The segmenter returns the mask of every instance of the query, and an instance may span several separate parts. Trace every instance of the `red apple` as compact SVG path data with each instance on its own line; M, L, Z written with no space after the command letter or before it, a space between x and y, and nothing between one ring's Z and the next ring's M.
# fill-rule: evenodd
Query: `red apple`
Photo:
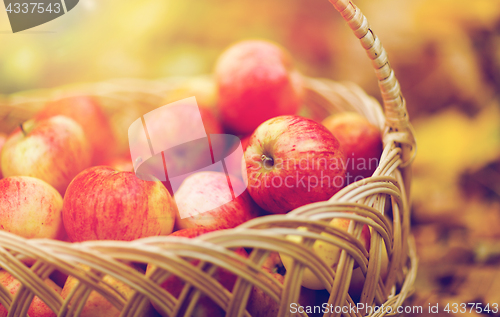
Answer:
M1 157L1 152L7 137L8 136L2 133L0 133L0 155ZM4 178L3 177L3 175L1 171L1 161L0 164L0 179Z
M87 169L76 176L69 186L63 203L63 220L69 239L73 242L91 240L134 240L144 237L170 234L173 230L177 209L172 198L164 186L158 181L145 181L137 178L133 172L119 172L109 167L101 166Z
M63 196L70 181L80 172L90 166L90 155L88 142L80 125L71 119L63 116L58 116L43 120L29 120L10 134L1 153L1 166L4 177L17 176L29 176L38 178L43 180L60 192Z
M322 121L323 125L338 139L346 157L346 183L349 184L371 176L378 166L383 149L381 134L380 129L369 122L366 118L359 114L354 112L342 112L340 113L331 115Z
M41 180L30 177L21 177L8 177L0 180L0 223L0 229L27 238L38 238L61 239L65 236L65 233L61 215L63 203L62 197L53 187Z
M344 182L345 173L344 166L345 158L338 141L324 126L309 119L295 116L281 116L269 120L259 126L252 136L245 152L245 160L248 177L248 189L251 196L260 207L272 213L285 213L293 209L310 203L328 200L341 188Z
M198 172L186 178L175 194L175 198L179 212L177 220L177 227L181 229L197 227L206 227L214 229L223 229L232 228L240 224L258 216L260 212L260 208L256 205L246 190L244 190L245 185L236 178L230 177L231 187L229 187L226 174L218 172Z
M208 297L206 295L202 295L198 301L192 316L201 317L212 317L225 316L224 310L215 303ZM170 275L161 285L161 287L170 293L176 298L178 298L185 285L185 283L183 279L175 275ZM225 288L231 292L238 277L226 269L221 268L217 268L213 276ZM193 238L205 233L212 231L211 229L202 227L190 228L177 231L171 234L171 236ZM234 251L240 256L246 258L249 256L243 248L239 248ZM151 272L155 266L153 265L148 265L146 275L151 274ZM195 266L199 264L200 260L192 260L190 263ZM152 302L154 308L159 312L162 313L160 308ZM178 314L181 316L184 314Z
M30 317L55 317L56 315L39 297L35 296L32 301L29 307L27 312ZM21 283L5 270L0 270L0 282L12 295L16 294L21 285ZM49 279L46 279L45 281L46 285L60 295L62 289ZM8 313L7 309L0 304L0 317L7 317Z
M73 97L68 97L47 103L45 107L37 114L36 119L45 119L59 115L64 115L74 120L81 125L85 133L91 147L92 154L92 165L99 165L106 161L114 154L116 146L116 141L109 123L108 119L105 115L96 99L90 96L75 96Z
M271 42L260 40L247 40L235 44L229 48L222 54L217 62L215 70L216 83L218 88L219 98L218 107L223 123L232 133L241 134L250 133L263 122L271 118L282 115L292 115L296 114L302 101L303 87L301 75L294 67L290 55L281 47Z

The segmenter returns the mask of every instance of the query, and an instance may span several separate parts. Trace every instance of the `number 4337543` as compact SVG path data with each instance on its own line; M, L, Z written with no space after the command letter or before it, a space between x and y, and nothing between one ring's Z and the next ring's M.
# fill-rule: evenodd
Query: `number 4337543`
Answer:
M452 314L463 313L470 313L474 312L479 314L483 313L490 314L490 313L495 314L499 312L498 303L489 304L475 303L448 303L443 310L448 313L454 313Z
M6 11L10 13L46 13L44 12L52 13L56 13L56 14L61 12L61 3L50 3L46 5L43 3L8 3L10 4L6 7Z

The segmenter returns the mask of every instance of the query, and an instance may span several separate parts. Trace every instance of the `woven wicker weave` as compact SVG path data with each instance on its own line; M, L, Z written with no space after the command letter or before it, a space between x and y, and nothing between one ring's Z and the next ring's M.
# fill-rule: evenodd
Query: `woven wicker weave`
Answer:
M354 264L357 263L366 277L360 301L368 305L389 306L396 310L411 292L415 278L417 262L414 244L410 232L409 188L411 181L410 165L414 157L416 145L399 85L388 62L386 53L361 12L352 2L346 0L330 1L347 22L366 50L376 72L384 103L384 111L375 99L368 96L356 85L321 79L306 78L306 105L320 117L336 111L358 111L383 130L384 149L379 166L373 176L344 188L328 201L303 206L287 214L257 218L234 229L214 232L192 239L169 237L151 237L130 242L114 241L97 241L71 244L66 242L47 240L28 240L0 231L0 266L20 281L22 286L14 297L4 288L0 286L0 303L9 310L9 316L24 316L35 294L60 316L78 316L90 292L95 289L110 301L124 316L141 316L152 301L163 314L174 316L182 310L188 317L201 293L209 297L227 312L227 316L250 316L245 309L250 289L255 285L280 304L279 316L291 316L289 304L298 301L303 269L307 268L314 272L330 293L328 303L336 307L355 304L347 293ZM144 113L160 105L177 80L158 81L122 80L49 91L38 91L7 96L0 99L0 114L1 130L6 131L32 116L46 101L73 92L93 94L100 98L106 111L111 114L133 106L140 107ZM283 285L260 268L271 252L286 254L294 259L294 265L288 268ZM55 269L81 281L66 301L43 282ZM335 271L327 265L309 248L316 239L322 239L343 249L339 263ZM159 286L170 273L181 277L188 283L178 300ZM128 300L107 288L101 280L104 275L109 275L131 287L135 293ZM227 291L212 275L218 266L235 273L239 278L232 292ZM364 224L370 226L372 233L369 254L357 240ZM348 234L329 226L329 221L335 217L352 219ZM382 249L385 244L389 257L389 273L383 281L380 276ZM130 262L156 265L155 269L147 276L128 266ZM252 250L248 259L241 258L232 251L240 246ZM300 245L285 238L289 234L305 236L304 243ZM30 268L22 263L29 259L35 259L36 263ZM190 259L201 259L197 267L190 264ZM320 232L329 232L333 237L327 238ZM308 231L298 231L297 227L307 227ZM360 316L363 312L357 312L349 315ZM81 264L88 266L91 270L84 270ZM381 310L373 316L385 315ZM340 315L334 312L325 315Z

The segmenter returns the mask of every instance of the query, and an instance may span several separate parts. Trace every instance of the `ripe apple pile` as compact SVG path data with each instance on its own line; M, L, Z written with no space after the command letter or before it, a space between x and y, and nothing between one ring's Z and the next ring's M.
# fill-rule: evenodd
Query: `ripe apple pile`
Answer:
M269 41L251 40L237 43L222 53L216 64L212 85L203 84L203 92L212 87L210 106L199 103L200 113L191 107L178 108L173 116L159 111L153 124L148 125L149 135L179 140L194 133L191 123L201 115L205 131L212 141L197 152L163 151L161 167L180 166L174 176L187 175L173 187L169 180L152 178L145 180L134 173L137 169L130 149L119 148L117 141L124 136L115 135L110 125L110 120L96 98L87 95L68 97L49 102L40 112L7 135L0 134L0 229L28 238L44 238L75 242L94 240L133 240L151 236L168 235L189 239L212 231L230 229L254 218L271 214L284 214L307 204L328 200L345 186L372 175L378 165L382 150L381 130L355 112L333 114L321 122L296 115L303 103L304 89L302 75L294 68L291 56L281 47ZM260 289L253 286L246 309L254 316L275 316L280 306ZM281 284L293 260L284 253L272 252L261 268ZM98 293L92 291L83 309L82 316L118 316L120 312ZM324 287L312 272L304 270L300 302L308 306L317 301ZM213 149L215 135L236 134L241 140L242 155L234 155L234 147L224 144L227 158L218 158ZM337 265L341 251L339 247L317 240L310 249L334 269ZM201 296L195 312L196 316L224 316L224 311L207 296ZM175 297L179 296L185 284L182 276L169 275L160 285ZM52 287L65 299L78 283L77 278L59 275L56 280L63 290ZM229 271L219 268L213 276L230 292L238 278ZM126 299L133 293L129 287L109 276L104 276L105 287L112 287ZM29 311L30 316L53 316L47 306L35 297ZM350 220L335 217L328 223L345 237ZM0 271L0 282L13 293L20 284L4 271ZM359 245L370 250L370 228L365 225L359 238ZM207 170L203 164L208 160L219 161L223 169L217 171ZM239 248L234 251L243 258L249 258L250 249ZM285 238L296 243L303 243L300 235L289 235ZM154 265L144 266L144 275L152 274ZM384 252L383 277L387 271L388 256ZM175 91L172 96L166 96L165 100L171 100L180 93ZM190 264L199 265L199 260L187 259ZM333 239L338 238L324 232L322 236ZM298 231L308 231L306 227L299 227ZM0 305L0 316L5 313Z

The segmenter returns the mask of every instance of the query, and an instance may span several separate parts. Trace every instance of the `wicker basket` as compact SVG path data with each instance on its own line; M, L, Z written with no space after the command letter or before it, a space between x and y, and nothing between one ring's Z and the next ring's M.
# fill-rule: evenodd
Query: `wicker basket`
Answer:
M164 315L176 316L181 311L189 317L201 294L206 295L226 311L227 316L250 316L245 309L251 288L256 286L280 305L279 316L292 316L289 305L298 301L303 272L305 267L314 272L329 292L328 304L338 307L355 305L348 293L354 263L358 264L366 278L359 302L371 306L384 306L386 310L379 310L374 316L393 315L412 291L417 263L415 248L410 230L409 191L411 180L410 166L415 154L415 140L398 83L388 62L386 53L358 8L349 0L330 0L347 22L367 52L375 70L384 102L385 114L376 100L368 96L356 85L321 79L306 78L307 93L305 104L319 116L338 111L358 111L383 130L384 151L378 168L373 176L344 188L328 201L303 206L284 215L276 215L257 218L234 229L214 232L192 239L169 237L152 237L129 242L117 241L102 241L71 243L49 240L27 240L0 230L0 265L23 284L14 297L4 287L0 287L0 303L9 310L9 316L25 316L35 294L60 316L79 316L87 297L92 290L96 290L121 312L121 316L141 316L152 301ZM142 113L159 106L168 92L175 87L176 79L155 81L121 80L49 91L38 91L13 95L0 99L0 121L2 130L7 130L30 117L48 100L73 92L92 94L100 98L107 112L116 113L133 106L141 109ZM288 269L283 285L260 268L271 252L287 254L294 259L294 265ZM336 271L326 265L309 248L318 237L343 248ZM77 278L80 282L65 301L43 282L55 270ZM187 282L179 298L174 297L159 286L170 273L179 276ZM239 276L234 289L229 293L212 275L219 266ZM102 279L106 274L128 285L135 293L128 299L106 287ZM353 219L347 234L329 226L329 221L335 217ZM357 240L365 223L372 231L371 245L369 254ZM385 280L380 277L382 249L385 245L389 258L389 270ZM147 276L130 267L131 262L156 265L156 269ZM252 251L247 259L241 258L232 251L240 246ZM304 243L300 245L285 238L289 234L305 236ZM22 263L29 259L37 260L30 268ZM343 314L339 309L324 314L328 316ZM350 312L343 315L362 316L364 311ZM197 266L191 265L190 259L202 260ZM329 232L334 238L325 238L320 232ZM84 270L81 264L87 265L91 270ZM305 226L309 231L296 230ZM391 306L393 313L386 313Z

